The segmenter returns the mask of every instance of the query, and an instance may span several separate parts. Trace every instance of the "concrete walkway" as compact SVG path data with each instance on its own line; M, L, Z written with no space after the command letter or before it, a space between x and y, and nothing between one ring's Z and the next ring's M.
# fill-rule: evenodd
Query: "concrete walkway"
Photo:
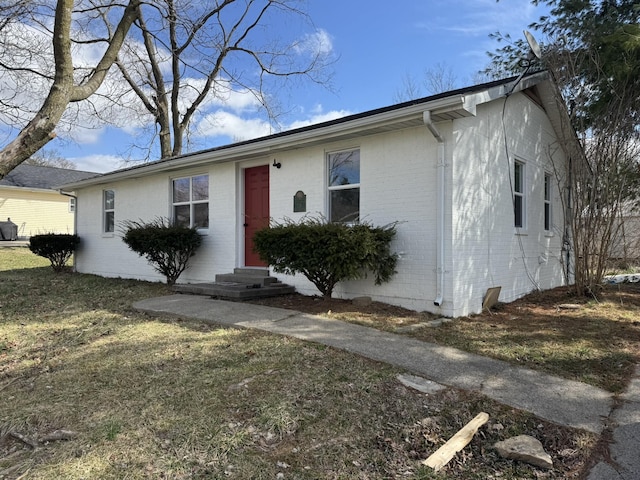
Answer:
M171 295L144 300L134 304L135 309L154 315L168 315L196 319L226 326L255 329L285 335L334 347L402 368L411 373L448 386L479 392L501 403L530 412L541 418L563 425L601 434L607 418L620 425L614 432L614 442L611 452L616 465L600 463L590 472L589 480L640 478L640 379L635 380L626 395L622 407L612 413L613 399L611 394L601 389L578 382L562 379L531 370L513 366L508 363L421 341L405 336L384 332L370 328L288 310L243 303L222 301L196 295Z
M611 458L609 463L599 462L591 471L586 480L640 480L640 367L637 366L634 378L626 392L620 398L622 404L612 414L610 420L613 430L613 442L610 446L610 454Z

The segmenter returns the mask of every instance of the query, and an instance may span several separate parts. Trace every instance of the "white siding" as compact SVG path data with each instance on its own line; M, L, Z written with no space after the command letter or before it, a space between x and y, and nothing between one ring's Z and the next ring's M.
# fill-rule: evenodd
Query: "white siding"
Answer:
M77 271L111 277L124 277L161 282L164 278L150 267L145 260L130 250L122 240L122 225L125 220L150 221L157 217L169 217L171 213L171 179L180 176L208 173L210 177L210 228L204 237L202 246L191 260L189 269L184 272L180 278L181 282L203 282L212 281L212 272L231 271L235 265L236 246L235 199L235 166L231 164L222 164L213 169L208 166L197 170L181 171L175 174L160 174L143 178L138 178L81 190L78 199L78 233L81 238L81 246L76 256ZM102 234L102 192L105 188L115 191L115 214L116 230L114 234Z
M456 139L455 152L452 166L454 179L452 187L454 208L452 227L455 239L452 250L452 270L456 278L452 294L455 300L454 316L480 312L484 295L489 287L501 286L500 301L509 302L537 288L548 288L563 284L561 253L563 222L563 212L558 185L553 185L552 202L554 228L552 237L544 233L544 172L554 174L554 165L563 170L563 156L554 151L555 162L551 162L549 147L555 139L552 128L544 112L524 95L518 94L508 99L503 123L503 100L479 107L478 116L456 121L454 135ZM526 227L518 233L515 228L511 184L514 157L525 164Z
M69 211L69 197L62 195L55 191L47 191L43 190L37 191L14 187L6 188L0 187L0 221L6 221L9 217L18 227L18 237L27 238L35 235L48 233L69 234L74 234L74 213Z

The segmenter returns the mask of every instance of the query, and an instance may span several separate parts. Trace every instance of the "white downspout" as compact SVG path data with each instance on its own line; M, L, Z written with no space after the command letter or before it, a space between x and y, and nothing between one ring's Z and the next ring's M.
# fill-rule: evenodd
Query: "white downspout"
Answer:
M433 123L430 110L423 112L423 121L431 133L438 143L437 160L437 195L436 230L437 240L436 263L436 273L437 277L436 288L436 297L434 301L434 305L441 306L443 301L444 281L445 270L444 265L445 235L444 237L445 225L445 141L438 130Z
M75 199L75 209L73 213L74 215L74 234L77 234L78 228L77 230L78 219L77 221L78 215L77 217L78 205L77 197L76 195L69 192L66 192L58 188L58 192L62 195ZM75 253L74 251L73 258L73 268L72 270L74 273L77 272L76 267L76 262Z

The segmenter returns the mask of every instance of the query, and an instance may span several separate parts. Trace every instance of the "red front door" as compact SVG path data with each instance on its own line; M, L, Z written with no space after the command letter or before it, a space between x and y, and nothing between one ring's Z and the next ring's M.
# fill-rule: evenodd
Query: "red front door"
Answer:
M245 194L244 203L245 207L244 218L244 224L245 266L249 266L266 267L267 265L260 259L258 254L253 249L253 237L256 231L269 225L270 214L269 211L269 165L259 166L260 167L249 168L244 170L244 186Z

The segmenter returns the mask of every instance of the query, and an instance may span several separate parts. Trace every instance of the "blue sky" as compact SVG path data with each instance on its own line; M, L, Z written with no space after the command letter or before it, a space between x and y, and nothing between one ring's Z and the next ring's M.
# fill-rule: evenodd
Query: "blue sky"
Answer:
M424 71L439 64L454 72L457 88L474 84L474 75L488 63L486 52L498 46L488 35L498 30L515 38L522 38L522 30L544 13L541 7L533 7L528 0L447 0L439 1L415 0L308 0L308 9L316 28L325 35L335 57L331 91L313 84L305 84L288 92L281 100L291 113L284 119L284 129L393 104L402 88L404 78L410 76L419 81L424 78ZM49 146L76 163L78 169L103 172L122 167L121 156L130 140L124 131L113 128L98 129L72 142L54 140ZM236 137L234 130L248 132L249 126L264 125L248 111L222 117L225 128L220 127L200 142L204 149L227 143ZM256 128L254 136L267 132Z

